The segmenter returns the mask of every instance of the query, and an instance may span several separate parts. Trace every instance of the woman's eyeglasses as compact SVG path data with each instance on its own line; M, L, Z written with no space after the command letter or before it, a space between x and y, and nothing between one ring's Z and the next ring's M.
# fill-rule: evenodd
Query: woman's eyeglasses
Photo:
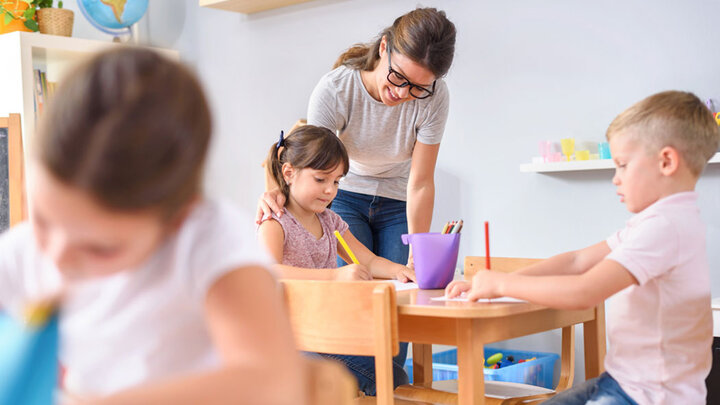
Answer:
M409 86L409 92L411 96L417 99L424 99L433 95L436 81L433 81L431 90L424 87L411 83L406 77L392 68L391 65L390 49L388 46L388 68L389 72L387 78L388 81L393 85L400 88Z

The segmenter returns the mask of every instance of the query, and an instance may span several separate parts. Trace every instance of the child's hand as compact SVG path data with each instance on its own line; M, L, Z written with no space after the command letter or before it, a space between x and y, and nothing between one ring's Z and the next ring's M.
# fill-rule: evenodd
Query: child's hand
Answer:
M335 280L344 281L371 280L373 278L371 273L367 267L361 264L348 264L348 265L338 268L336 273Z
M414 268L407 266L399 266L396 276L397 280L404 283L411 281L415 282L416 278Z
M454 280L447 286L445 290L445 294L447 298L454 298L460 296L461 294L470 290L471 286L469 282L462 280Z
M507 274L491 271L479 271L472 277L472 285L467 295L468 301L476 301L482 298L495 298L501 295L499 292L499 287L502 280Z

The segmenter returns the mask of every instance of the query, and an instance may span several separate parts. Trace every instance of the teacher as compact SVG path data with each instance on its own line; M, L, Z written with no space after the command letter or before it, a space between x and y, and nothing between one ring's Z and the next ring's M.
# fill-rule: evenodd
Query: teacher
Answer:
M448 89L443 79L452 64L457 29L442 11L432 8L419 8L397 18L391 26L384 29L373 43L355 45L343 53L336 62L333 70L324 75L316 86L310 98L306 123L328 128L337 133L351 157L349 173L339 184L340 189L330 208L346 222L355 237L377 255L401 264L413 264L407 247L401 243L401 234L428 232L431 224L435 194L434 173L439 149L448 116L449 102ZM353 355L343 359L359 378L360 388L370 395L374 395L374 363L356 362ZM259 202L258 219L271 211L281 216L285 197L275 189L265 193ZM407 376L402 370L407 351L407 343L401 345L401 354L394 359L394 380L396 386L407 381ZM362 375L373 378L363 382ZM345 263L338 259L340 267Z
M408 248L401 243L400 234L428 232L431 224L435 193L434 174L437 157L448 114L449 98L447 87L442 77L446 75L453 61L456 32L454 24L448 20L444 12L433 8L418 8L396 19L392 25L381 32L375 42L353 46L341 55L332 70L321 78L310 98L307 116L308 124L326 127L337 133L348 151L350 159L350 171L340 184L340 189L330 208L347 222L353 235L377 255L402 264L408 263ZM271 211L281 216L285 198L276 190L270 190L260 199L258 219Z

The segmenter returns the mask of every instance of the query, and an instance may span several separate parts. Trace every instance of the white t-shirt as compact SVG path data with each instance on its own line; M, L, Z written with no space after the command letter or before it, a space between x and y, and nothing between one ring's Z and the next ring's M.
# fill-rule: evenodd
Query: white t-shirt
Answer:
M641 405L705 404L706 396L705 379L711 367L712 322L709 270L706 251L706 228L700 216L696 192L683 192L663 198L630 219L625 228L608 238L607 242L612 251L607 258L618 262L631 272L639 283L616 294L609 302L607 327L609 346L605 362L606 371L616 379L625 392Z
M406 201L407 187L413 151L416 141L426 144L439 144L443 136L449 109L449 95L446 83L441 78L436 81L435 94L425 99L411 99L396 106L388 106L373 98L362 83L360 71L341 66L324 75L316 86L310 98L307 117L308 124L325 127L337 133L348 151L350 162L349 173L341 180L340 188L348 191Z
M219 357L213 347L204 316L204 303L207 292L216 280L239 267L258 264L268 267L270 259L254 238L252 220L226 203L204 201L194 208L177 233L172 236L139 268L109 276L76 283L68 287L61 311L60 327L61 343L61 363L66 367L65 388L69 393L83 396L109 394L128 387L176 374L203 370L219 365ZM0 237L0 307L17 314L26 303L60 290L64 281L56 268L38 249L29 224L25 223L17 226Z

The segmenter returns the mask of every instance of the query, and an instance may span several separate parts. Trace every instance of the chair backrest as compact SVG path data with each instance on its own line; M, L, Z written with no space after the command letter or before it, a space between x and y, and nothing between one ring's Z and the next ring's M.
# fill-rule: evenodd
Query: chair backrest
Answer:
M490 266L493 271L510 272L517 270L542 261L544 259L526 258L502 257L491 257L491 261ZM465 278L468 279L474 275L479 270L486 270L486 262L484 256L465 256L464 269Z
M298 349L314 352L351 355L374 356L378 404L392 404L393 399L392 356L399 352L397 311L396 296L393 285L389 283L360 281L354 282L303 280L282 280L284 297Z
M354 378L342 364L331 360L312 358L307 358L308 398L307 404L318 405L353 405L357 394L357 384Z
M0 196L0 199L4 198L8 198L8 214L9 220L8 225L12 226L28 218L25 191L25 181L21 121L20 114L10 114L9 117L0 117L0 129L7 134L7 148L0 148L0 153L7 154L7 171L8 175L7 192L7 197ZM4 194L6 190L0 190Z

